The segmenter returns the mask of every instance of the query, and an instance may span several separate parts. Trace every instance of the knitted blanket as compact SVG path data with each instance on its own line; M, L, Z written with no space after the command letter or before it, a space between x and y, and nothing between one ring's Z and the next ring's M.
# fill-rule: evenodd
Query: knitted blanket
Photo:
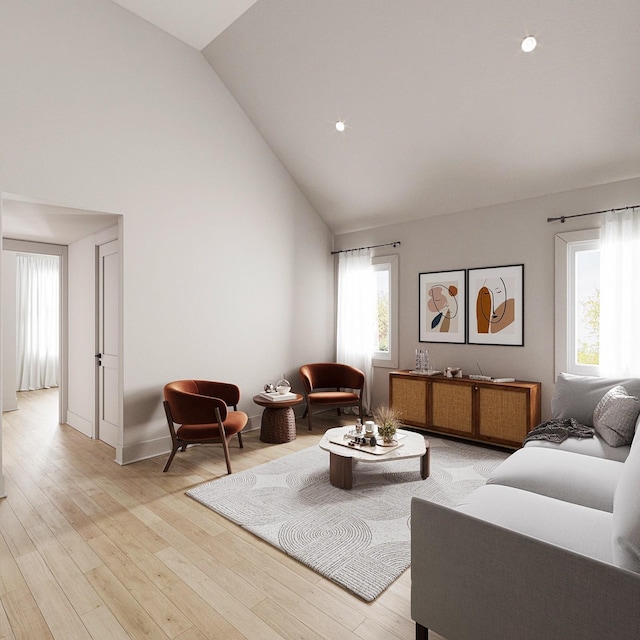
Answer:
M532 440L546 440L551 442L560 443L570 437L583 438L593 437L595 433L595 429L578 423L574 418L567 418L565 419L552 419L542 423L530 431L525 438L523 444Z

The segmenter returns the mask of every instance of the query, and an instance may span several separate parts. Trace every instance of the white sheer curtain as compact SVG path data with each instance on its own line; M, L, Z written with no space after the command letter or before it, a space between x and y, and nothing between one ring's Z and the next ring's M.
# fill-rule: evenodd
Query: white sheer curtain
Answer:
M375 346L377 326L377 288L374 271L371 264L371 255L368 249L339 253L337 317L337 361L357 368L364 372L366 381L363 398L363 408L368 413L371 408L372 356Z
M601 229L601 247L600 332L600 376L635 377L640 376L640 286L640 211L634 210L607 213Z
M30 390L59 386L59 258L54 256L26 255L18 254L16 263L17 329L17 390Z

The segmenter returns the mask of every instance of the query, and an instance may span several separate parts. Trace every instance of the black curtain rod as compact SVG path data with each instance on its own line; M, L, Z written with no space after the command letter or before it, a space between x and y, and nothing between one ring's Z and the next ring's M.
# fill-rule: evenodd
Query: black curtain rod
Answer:
M341 253L353 251L357 251L365 249L377 248L381 247L390 246L396 247L401 245L400 241L393 242L375 245L363 247L349 249L336 251L332 251L330 255L335 255Z
M568 219L578 217L587 216L606 213L626 210L640 208L640 205L631 205L633 206L628 206L597 211L586 213L570 215L566 216L552 217L547 218L547 222L559 221L563 224L567 218Z

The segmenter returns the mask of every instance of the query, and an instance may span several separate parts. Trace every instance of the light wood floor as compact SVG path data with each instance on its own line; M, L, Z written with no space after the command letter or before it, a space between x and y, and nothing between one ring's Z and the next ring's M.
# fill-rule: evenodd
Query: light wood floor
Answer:
M57 394L55 390L19 394L19 411L3 413L3 456L7 498L0 501L0 639L116 640L127 638L195 640L214 639L393 640L414 638L414 625L410 618L410 571L406 572L371 605L364 602L183 494L190 487L226 474L221 447L196 447L177 455L168 474L162 474L166 456L122 467L113 462L114 449L99 441L90 440L66 425L57 425ZM335 414L325 414L311 433L300 420L297 440L280 446L260 443L258 431L246 433L244 450L233 443L231 451L233 470L239 471L316 444L327 426L337 423Z

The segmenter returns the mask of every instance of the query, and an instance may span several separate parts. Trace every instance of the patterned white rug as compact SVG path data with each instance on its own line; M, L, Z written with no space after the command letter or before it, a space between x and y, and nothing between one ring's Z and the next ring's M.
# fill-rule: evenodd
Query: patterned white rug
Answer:
M507 453L459 442L429 437L431 448L431 476L424 481L419 476L419 458L372 465L363 463L354 464L354 485L352 490L336 489L329 482L329 454L315 446L239 473L206 483L188 491L188 495L367 601L372 601L410 566L410 503L413 495L446 505L454 505L474 489L484 484L493 469L507 457Z

